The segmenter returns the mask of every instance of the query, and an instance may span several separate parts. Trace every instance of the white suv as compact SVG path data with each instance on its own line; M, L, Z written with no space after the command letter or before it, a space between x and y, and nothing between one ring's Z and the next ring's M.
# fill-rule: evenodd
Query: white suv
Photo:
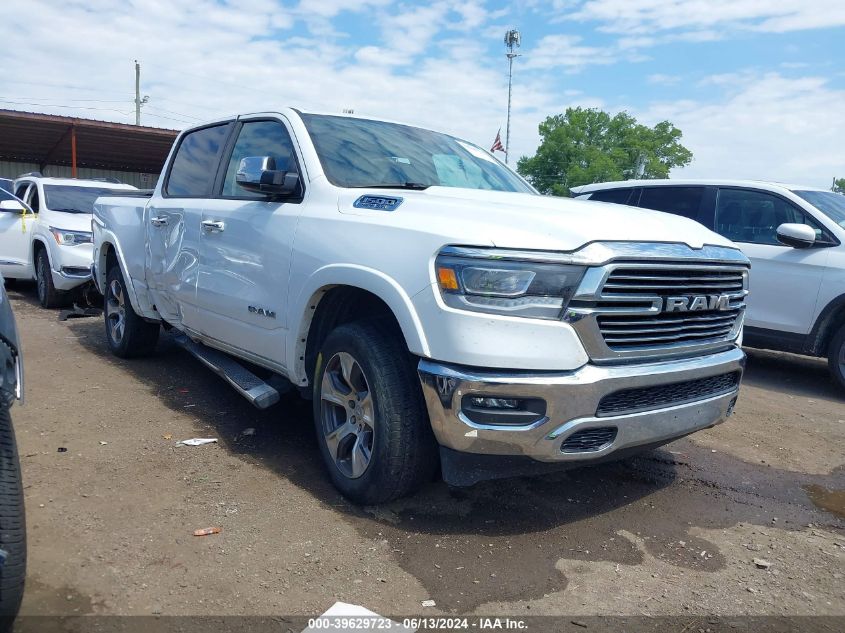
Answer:
M745 345L828 358L832 375L845 388L845 196L818 188L757 181L648 180L602 183L573 188L573 194L579 198L630 205L681 215L695 220L737 243L753 263L744 334Z
M90 267L92 260L92 244L91 221L93 204L97 197L136 189L130 185L109 181L43 177L39 174L28 174L17 179L14 184L15 195L26 204L21 208L4 208L0 214L0 273L7 279L36 279L39 301L43 307L58 307L67 302L67 292L90 281Z

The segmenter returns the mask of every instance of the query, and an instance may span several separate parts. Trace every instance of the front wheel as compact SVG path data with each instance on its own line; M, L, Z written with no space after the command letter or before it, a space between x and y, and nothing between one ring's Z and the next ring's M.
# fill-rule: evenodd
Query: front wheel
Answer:
M431 479L437 466L437 448L426 410L418 377L410 357L399 336L373 322L358 322L337 327L327 338L318 355L314 378L314 418L320 451L334 485L350 500L364 504L384 503L409 494Z
M36 281L38 298L40 303L43 308L55 308L65 306L67 294L56 289L53 282L51 268L46 248L39 249L36 259Z
M829 369L832 375L840 387L845 389L845 324L843 324L834 336L829 349L828 358Z
M134 310L127 294L125 282L119 265L115 264L107 272L107 284L104 297L104 317L106 333L109 349L117 356L123 358L147 355L153 352L159 338L160 327L158 323L150 323L141 318Z

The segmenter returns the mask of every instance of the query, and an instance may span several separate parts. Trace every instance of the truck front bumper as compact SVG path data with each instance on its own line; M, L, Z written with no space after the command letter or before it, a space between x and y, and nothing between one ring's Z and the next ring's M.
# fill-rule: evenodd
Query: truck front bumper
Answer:
M584 463L604 460L617 453L640 446L657 445L722 422L732 413L745 363L745 355L739 347L700 357L642 364L608 365L586 365L575 371L563 373L541 373L490 371L436 363L421 359L418 369L433 430L441 446L454 451L479 455L520 456L547 463ZM503 404L531 411L521 413L495 406Z

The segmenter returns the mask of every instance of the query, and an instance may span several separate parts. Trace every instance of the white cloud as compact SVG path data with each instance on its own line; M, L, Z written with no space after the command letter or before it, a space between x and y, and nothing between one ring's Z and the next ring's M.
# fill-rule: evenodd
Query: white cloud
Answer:
M676 29L693 30L707 30L716 27L741 28L780 32L818 28L826 28L845 25L845 3L839 0L719 0L587 0L576 6L572 3L566 3L562 9L568 19L585 21L589 20L603 22L603 29L609 32L627 34L645 34Z
M659 73L655 73L647 76L646 80L649 84L664 85L672 85L677 84L681 81L681 77L676 75L671 75Z
M718 101L705 104L688 100L655 104L636 115L650 124L667 118L684 132L683 142L696 156L690 167L672 172L674 177L729 178L772 180L827 187L832 176L845 172L845 120L832 114L839 112L845 97L845 90L832 87L826 79L815 77L790 79L775 73L753 77L749 74L741 73L731 76L724 75L713 78L710 83L727 89L727 95Z

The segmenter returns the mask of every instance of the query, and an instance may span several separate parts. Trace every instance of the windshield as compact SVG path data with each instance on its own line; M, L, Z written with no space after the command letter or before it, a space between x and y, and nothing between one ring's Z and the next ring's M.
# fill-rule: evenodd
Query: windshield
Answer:
M303 118L329 182L337 186L352 188L381 187L398 187L421 189L431 186L440 186L515 192L534 192L522 180L486 152L474 145L440 133L405 125L345 117L303 114Z
M13 192L13 181L9 179L4 178L0 178L0 193L8 192L9 193ZM1 199L6 199L5 197Z
M835 222L841 227L845 228L845 195L827 191L792 191L797 195L811 204Z
M52 211L58 211L72 213L93 213L93 205L97 198L104 195L115 195L120 190L102 187L88 187L61 185L43 185L46 201L46 208Z

